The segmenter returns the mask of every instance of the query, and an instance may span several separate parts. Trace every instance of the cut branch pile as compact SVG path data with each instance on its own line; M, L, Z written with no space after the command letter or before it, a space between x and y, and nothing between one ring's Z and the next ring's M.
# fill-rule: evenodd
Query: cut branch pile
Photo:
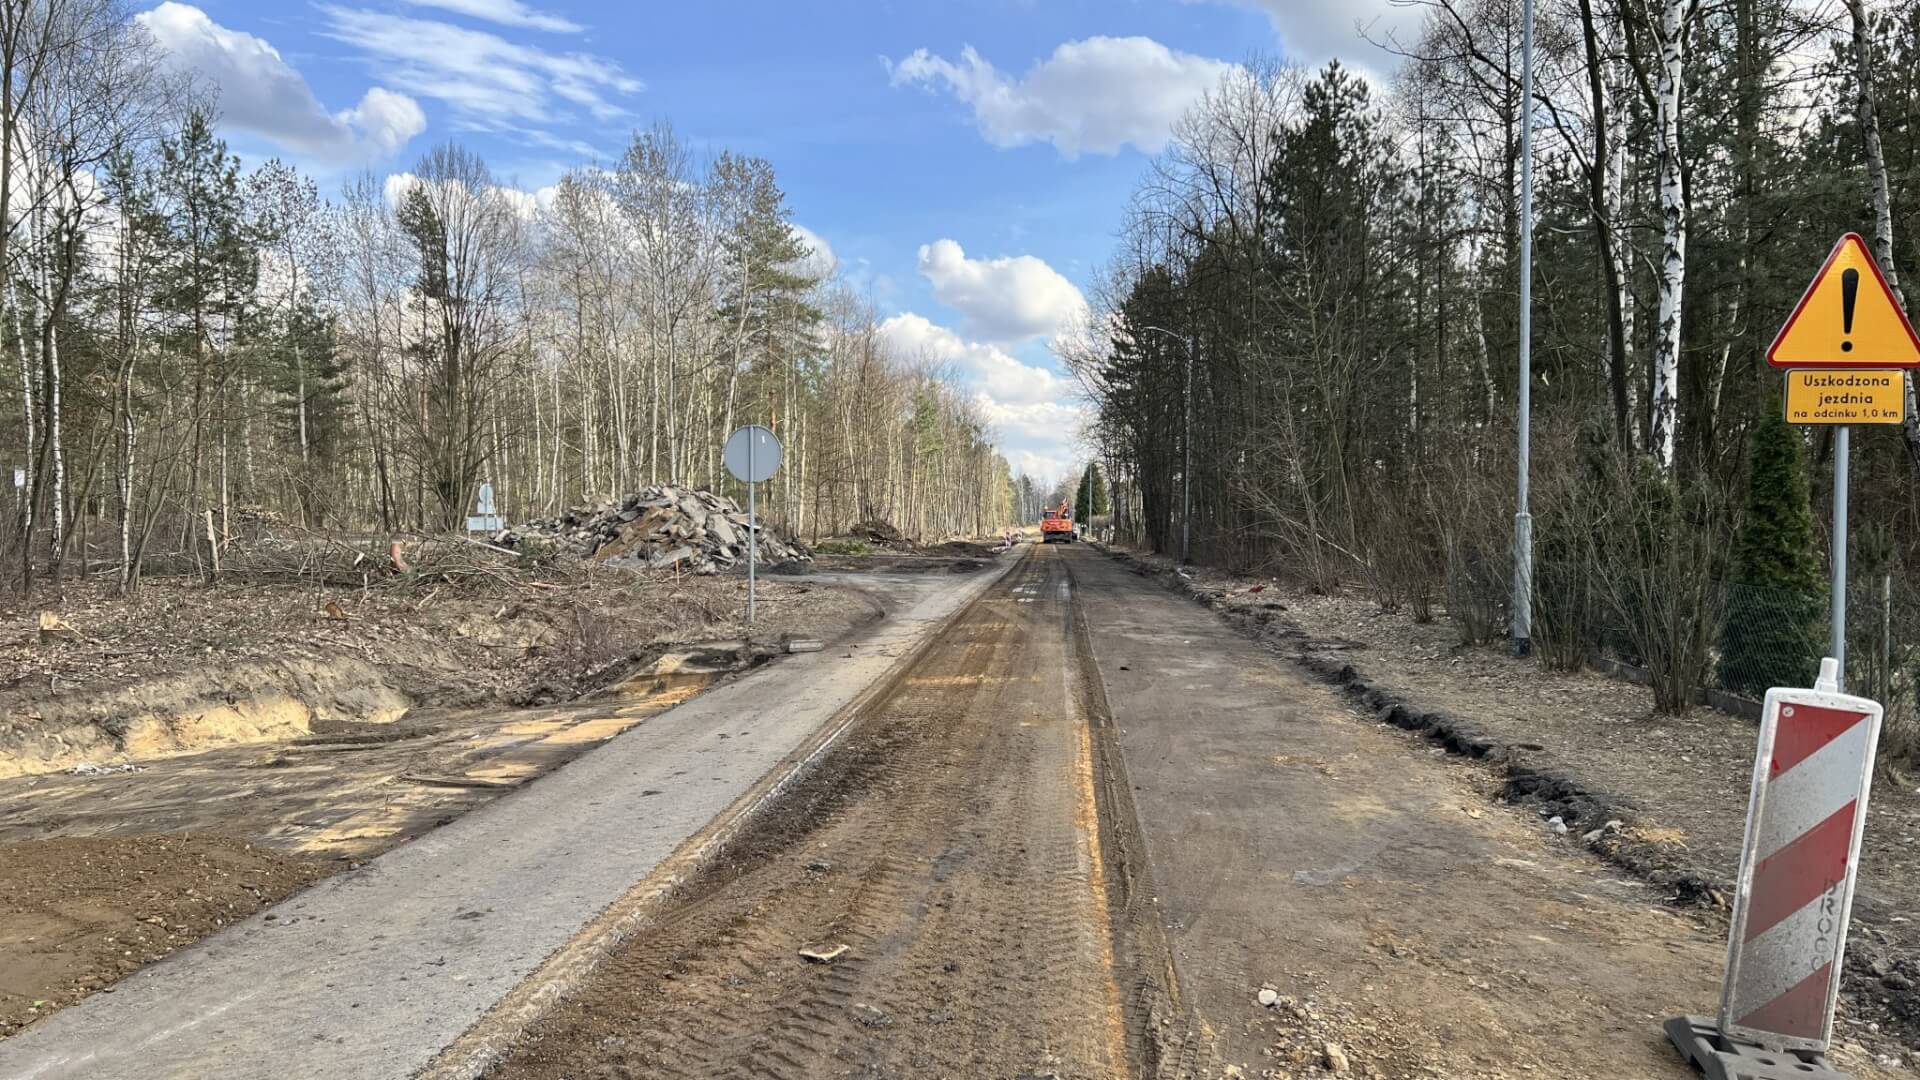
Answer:
M551 589L573 582L573 572L556 561L529 558L527 553L504 549L463 536L349 537L285 526L270 535L228 543L223 554L222 579L256 583L300 583L315 586L362 588L424 588L450 585L516 589Z
M746 561L751 534L745 514L734 500L702 490L652 485L620 500L573 508L559 517L516 525L495 535L495 543L518 549L531 539L559 545L606 565L656 570L677 568L699 574L718 574ZM766 565L811 560L811 553L797 542L781 538L763 523L759 529L757 559Z

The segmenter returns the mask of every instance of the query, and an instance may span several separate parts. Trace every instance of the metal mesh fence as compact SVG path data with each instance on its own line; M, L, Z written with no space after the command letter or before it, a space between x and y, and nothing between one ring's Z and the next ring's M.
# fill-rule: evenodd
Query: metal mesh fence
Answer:
M1901 580L1893 574L1876 574L1850 584L1847 638L1847 690L1880 701L1887 710L1882 752L1891 757L1911 760L1920 755L1920 593L1900 588Z
M1846 690L1881 702L1887 712L1883 744L1889 757L1910 758L1920 751L1920 594L1900 588L1896 575L1875 572L1849 583L1847 608ZM1831 653L1831 598L1826 592L1804 597L1784 590L1732 585L1715 671L1711 673L1710 686L1756 700L1770 687L1810 685L1817 673L1820 658Z
M1712 670L1704 674L1710 687L1757 700L1772 686L1811 686L1828 643L1828 599L1818 593L1736 583L1727 585L1725 607L1713 652Z
M1830 595L1824 590L1807 592L1729 582L1724 587L1713 639L1698 677L1699 686L1757 702L1771 686L1811 686L1821 659L1831 651ZM1849 587L1847 630L1846 690L1881 702L1887 711L1882 753L1893 759L1920 760L1920 590L1903 589L1897 574L1864 574ZM1637 667L1649 666L1632 643L1641 636L1628 632L1618 598L1597 596L1585 572L1544 564L1536 574L1536 642L1568 654L1582 648Z

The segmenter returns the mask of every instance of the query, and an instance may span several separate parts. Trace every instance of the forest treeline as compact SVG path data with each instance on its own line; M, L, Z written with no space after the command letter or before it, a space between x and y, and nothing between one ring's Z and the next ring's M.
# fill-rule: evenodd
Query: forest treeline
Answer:
M862 519L886 519L917 535L988 531L1012 519L1016 492L981 410L948 370L887 348L871 309L796 232L770 162L729 152L699 156L664 123L638 132L616 162L581 164L540 199L493 176L482 159L456 143L434 147L406 174L361 177L331 194L283 162L241 163L215 134L217 102L175 76L121 0L3 0L0 4L0 208L0 347L0 447L12 477L0 533L14 587L93 564L135 590L145 556L160 550L200 558L253 521L350 531L444 530L462 525L483 482L510 518L536 517L661 481L733 490L719 458L726 432L748 422L770 425L786 444L786 465L760 496L764 513L802 536L820 536Z
M1684 707L1700 683L1749 684L1757 676L1719 677L1753 641L1726 634L1729 603L1773 626L1759 670L1804 684L1824 637L1825 530L1831 431L1779 425L1781 377L1764 363L1771 339L1840 235L1862 233L1896 285L1920 263L1920 4L1912 0L1538 0L1535 96L1523 102L1521 0L1424 0L1419 32L1377 42L1400 57L1393 81L1382 86L1336 62L1313 71L1270 62L1244 65L1189 113L1137 189L1090 336L1066 356L1098 407L1093 443L1112 486L1116 524L1162 552L1179 550L1184 482L1192 481L1193 558L1238 567L1278 567L1324 589L1360 583L1390 607L1445 613L1475 642L1506 633L1514 552L1522 124L1532 117L1536 184L1532 351L1535 644L1546 663L1573 666L1604 650L1653 668L1662 707ZM1854 441L1854 572L1878 594L1919 558L1913 478L1920 431L1909 385L1908 426L1859 428ZM1879 604L1865 610L1855 681L1911 690L1912 672L1883 642Z

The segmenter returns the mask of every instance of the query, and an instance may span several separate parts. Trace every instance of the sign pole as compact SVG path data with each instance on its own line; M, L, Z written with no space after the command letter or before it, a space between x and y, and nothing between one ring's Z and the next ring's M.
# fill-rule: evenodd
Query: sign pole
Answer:
M756 483L749 481L747 485L749 507L748 570L747 633L750 642L755 620L756 594L756 560L758 543L757 520L757 508L755 498ZM753 440L748 440L749 475L753 473Z
M1835 426L1831 564L1831 643L1812 688L1773 687L1764 701L1718 1017L1675 1017L1665 1026L1671 1042L1711 1078L1766 1077L1848 1080L1826 1066L1875 757L1884 711L1879 703L1843 691L1846 635L1851 425L1900 423L1904 409L1904 373L1920 367L1920 339L1860 235L1843 235L1766 353L1769 366L1785 369L1785 421Z
M1840 238L1766 353L1769 366L1787 369L1784 399L1788 424L1826 423L1835 425L1831 574L1831 637L1829 654L1838 669L1836 683L1844 688L1845 668L1851 424L1898 424L1904 419L1906 370L1920 368L1920 337L1862 236L1849 232Z
M722 456L728 471L747 488L748 529L746 631L750 641L755 624L757 600L757 552L759 541L759 527L757 513L757 484L771 478L779 470L783 457L783 449L776 435L770 429L757 425L748 425L737 430L727 439Z
M1183 492L1183 502L1181 548L1181 565L1187 565L1190 561L1191 488L1192 389L1194 353L1197 343L1192 336L1186 340L1187 348L1186 366L1182 480Z
M1834 471L1831 605L1831 641L1829 653L1837 663L1838 689L1845 690L1847 578L1850 452L1850 426L1842 425L1836 428L1834 450Z

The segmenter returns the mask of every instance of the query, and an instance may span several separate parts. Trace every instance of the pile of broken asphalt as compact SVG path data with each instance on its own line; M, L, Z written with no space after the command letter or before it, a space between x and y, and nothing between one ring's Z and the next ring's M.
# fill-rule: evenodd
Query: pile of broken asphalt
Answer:
M518 549L532 541L563 545L580 555L608 565L642 569L681 569L703 575L720 573L746 561L757 535L757 560L769 565L808 560L812 555L796 541L781 538L762 522L756 532L734 499L697 489L655 484L617 500L574 507L558 517L519 524L495 534L495 543Z

